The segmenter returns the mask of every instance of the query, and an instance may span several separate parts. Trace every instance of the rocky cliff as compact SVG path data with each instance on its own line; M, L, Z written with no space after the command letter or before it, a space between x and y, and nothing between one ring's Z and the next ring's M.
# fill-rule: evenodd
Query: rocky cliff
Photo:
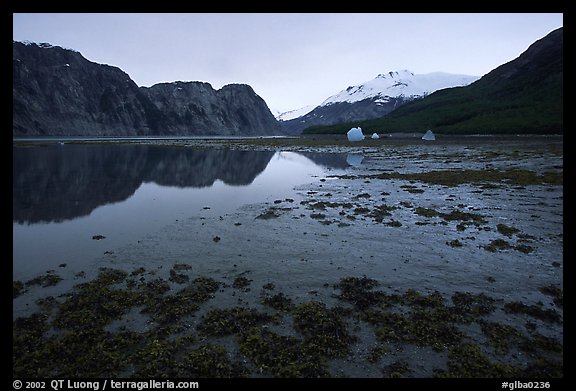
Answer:
M78 52L47 44L13 42L13 136L56 135L103 136L190 135L250 135L279 133L280 126L262 99L247 85L229 85L215 91L208 83L194 82L161 83L148 88L137 86L126 73L116 67L95 63L86 59Z
M157 84L142 90L153 103L166 117L166 125L172 133L183 134L216 134L239 135L254 135L277 132L280 128L278 123L262 98L257 95L250 86L241 84L226 85L221 90L214 90L209 83L197 82L179 82Z

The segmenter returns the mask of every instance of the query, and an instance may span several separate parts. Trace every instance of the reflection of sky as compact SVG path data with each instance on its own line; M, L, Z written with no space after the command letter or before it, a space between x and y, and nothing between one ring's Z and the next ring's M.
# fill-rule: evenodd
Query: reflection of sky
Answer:
M312 176L321 176L325 170L305 157L291 152L278 152L272 158L264 171L259 174L249 186L228 186L218 179L211 187L197 188L164 187L154 183L145 183L127 200L98 207L87 216L57 223L21 224L13 223L13 258L15 279L28 279L64 263L79 270L96 257L103 255L105 251L113 251L117 247L132 243L176 220L197 216L221 216L244 204L266 202L294 196L292 190L295 186L310 181ZM107 238L103 240L92 240L92 235L103 235Z

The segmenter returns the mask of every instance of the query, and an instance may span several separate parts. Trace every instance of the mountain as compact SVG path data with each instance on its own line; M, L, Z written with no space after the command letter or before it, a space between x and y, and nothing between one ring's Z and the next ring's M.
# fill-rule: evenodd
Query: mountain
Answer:
M306 111L298 117L290 116L288 112L276 117L281 120L282 128L292 134L299 134L303 129L315 125L329 125L344 122L363 120L380 117L389 113L398 107L407 102L424 97L437 90L451 87L467 85L477 80L478 76L460 75L438 72L423 74L415 74L407 69L378 75L376 78L356 86L351 86L328 98L314 109Z
M558 28L533 44L517 58L498 67L468 86L439 90L421 99L407 103L389 114L377 119L344 123L331 126L317 126L306 129L303 133L346 133L351 127L361 126L365 133L410 132L423 132L430 128L436 133L471 134L542 134L563 133L563 28Z
M218 90L214 90L209 83L199 82L183 82L179 81L171 83L159 83L148 88L144 87L140 88L157 108L167 117L165 126L173 132L180 134L187 134L191 128L197 134L257 135L266 132L279 131L279 125L262 98L256 94L250 86L243 84L233 84L227 85Z
M192 82L161 83L150 87L138 87L125 72L116 67L92 62L84 58L79 52L44 43L40 44L13 41L13 136L56 135L102 136L191 135L247 135L280 133L280 126L262 99L248 85L234 84L215 90L208 83Z

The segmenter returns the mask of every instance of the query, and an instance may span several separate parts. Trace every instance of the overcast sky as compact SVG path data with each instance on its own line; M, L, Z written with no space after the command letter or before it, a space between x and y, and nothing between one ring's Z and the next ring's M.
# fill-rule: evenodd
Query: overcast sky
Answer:
M243 83L251 85L273 111L286 111L320 103L328 97L346 88L372 79L381 73L405 69L420 74L439 71L460 74L482 76L498 66L515 58L528 48L530 44L563 25L563 14L559 13L324 13L274 13L158 14L152 13L130 14L19 13L13 15L13 39L19 41L46 42L78 51L90 61L117 66L129 74L138 86L150 86L156 83L180 80L209 82L216 90L229 83Z

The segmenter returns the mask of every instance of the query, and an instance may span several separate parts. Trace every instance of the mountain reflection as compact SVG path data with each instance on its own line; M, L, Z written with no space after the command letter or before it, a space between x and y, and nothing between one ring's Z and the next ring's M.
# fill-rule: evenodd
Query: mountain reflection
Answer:
M274 152L218 150L202 150L174 147L161 147L142 145L68 145L64 146L27 147L13 147L13 222L23 223L56 222L88 215L99 206L126 200L145 182L154 182L163 186L192 187L210 187L218 179L229 185L249 185L266 168Z
M346 155L335 153L328 153L306 152L298 152L298 154L302 155L313 161L316 164L324 167L338 169L345 169L351 165L347 162Z

